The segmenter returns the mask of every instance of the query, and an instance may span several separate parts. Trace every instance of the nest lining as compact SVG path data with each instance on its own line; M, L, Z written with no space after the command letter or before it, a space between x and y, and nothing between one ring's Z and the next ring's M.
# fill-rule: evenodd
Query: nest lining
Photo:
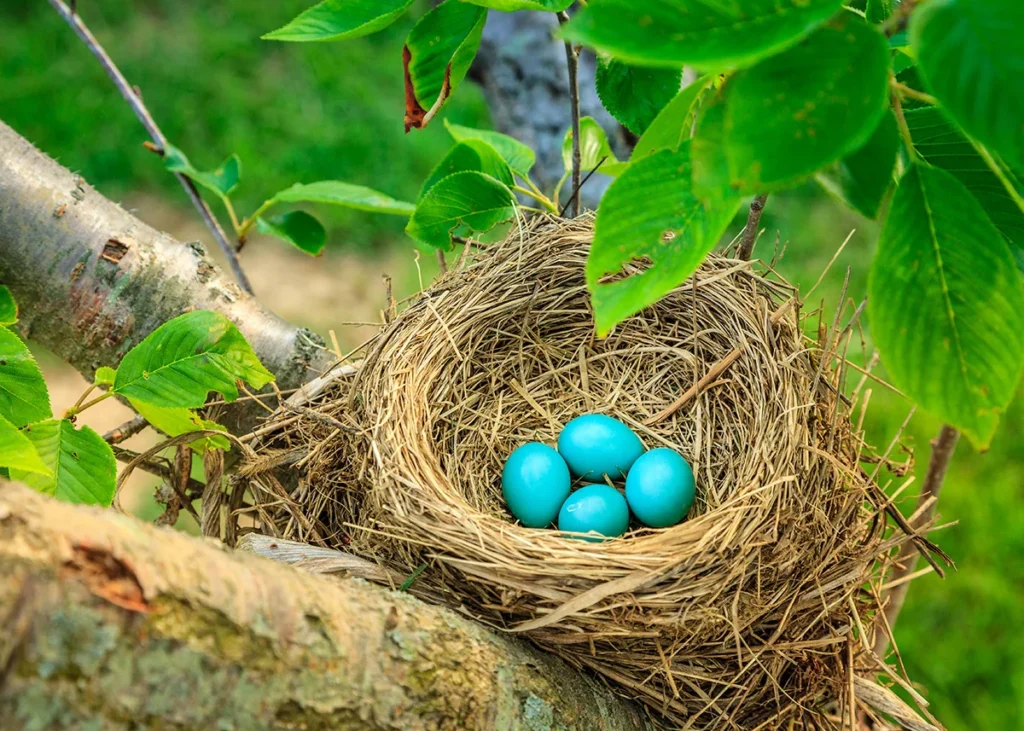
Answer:
M274 532L308 540L310 524L326 542L408 574L427 563L415 587L501 629L516 631L572 663L596 671L621 692L645 702L659 721L689 728L773 728L792 722L814 728L842 728L848 714L840 707L854 675L878 669L863 633L877 607L878 558L899 539L885 539L868 477L860 467L863 445L851 428L841 369L831 365L832 344L807 341L795 290L779 278L755 273L747 262L712 255L686 284L603 339L596 338L583 273L593 220L582 218L569 223L541 219L446 277L414 301L372 344L357 377L319 404L319 411L360 426L355 436L313 419L297 419L287 438L305 449L300 489L306 521L284 510ZM508 453L527 440L553 444L566 421L585 412L607 413L632 426L648 448L664 446L679 450L695 468L698 498L685 523L663 530L634 525L625 537L595 544L570 539L557 531L524 528L513 521L501 501L500 473ZM694 395L669 415L662 413L687 393Z

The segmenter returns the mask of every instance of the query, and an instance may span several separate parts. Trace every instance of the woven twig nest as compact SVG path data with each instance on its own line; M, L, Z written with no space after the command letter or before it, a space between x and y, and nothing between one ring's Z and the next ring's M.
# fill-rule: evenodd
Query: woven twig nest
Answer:
M878 558L900 540L884 536L877 488L862 468L864 445L853 431L834 338L818 343L808 340L795 290L772 273L756 273L749 263L712 255L682 287L601 339L596 337L583 271L593 222L586 217L567 224L541 220L473 259L419 296L372 342L356 378L317 407L321 414L359 426L355 433L291 413L291 440L303 444L304 521L282 510L279 531L309 540L306 522L319 538L407 575L422 569L412 589L437 597L490 625L519 633L575 665L597 672L624 694L642 701L666 724L691 728L849 727L854 678L879 668L865 633L877 608ZM610 414L631 426L648 447L670 446L691 461L697 478L697 500L686 522L659 531L636 525L623 537L597 544L574 540L555 530L526 529L513 521L501 499L500 477L504 460L519 444L535 440L554 444L562 425L589 411Z

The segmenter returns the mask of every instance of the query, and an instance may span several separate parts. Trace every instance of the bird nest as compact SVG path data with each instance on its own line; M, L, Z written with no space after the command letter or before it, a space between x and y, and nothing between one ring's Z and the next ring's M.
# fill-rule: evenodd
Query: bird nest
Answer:
M593 219L565 223L542 218L481 253L465 254L461 266L411 301L367 347L363 366L306 405L281 412L277 437L243 473L253 478L287 462L300 476L288 509L281 507L279 485L261 510L265 532L329 545L385 566L384 577L415 577L410 591L451 606L489 625L521 635L572 664L600 674L616 690L647 705L658 722L695 729L850 728L882 664L871 648L884 560L906 536L887 529L885 496L863 466L886 458L871 454L849 417L862 388L847 382L840 344L851 328L809 326L795 290L770 269L713 254L683 286L598 339L583 273ZM663 530L634 525L624 537L599 543L571 540L563 532L525 528L513 520L502 502L500 480L504 459L528 440L554 444L562 427L576 415L606 413L630 425L648 447L672 447L687 458L696 474L697 498L686 522ZM623 273L637 275L646 265L640 261Z

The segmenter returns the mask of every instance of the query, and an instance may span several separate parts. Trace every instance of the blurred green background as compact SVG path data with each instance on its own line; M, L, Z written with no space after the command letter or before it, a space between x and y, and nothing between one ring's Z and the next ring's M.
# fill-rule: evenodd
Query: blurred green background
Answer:
M243 159L243 182L235 197L241 215L250 211L270 194L295 182L334 178L367 185L400 198L413 199L423 179L449 146L449 139L440 123L406 137L402 127L401 45L423 4L383 34L341 43L296 45L260 41L260 34L280 26L309 4L308 0L79 0L83 16L133 84L137 84L166 135L200 167L213 167L234 151ZM961 441L939 507L944 521L959 521L937 538L959 567L943 581L932 575L914 582L896 634L909 675L924 686L933 711L951 730L1023 728L1024 692L1024 406L1019 394L988 453L980 454ZM0 2L0 118L109 196L136 208L141 217L182 237L205 238L176 181L163 171L160 161L142 148L143 131L97 65L45 2ZM344 346L358 344L359 333L338 326L345 320L373 319L383 300L379 277L385 270L395 277L399 293L411 292L436 271L432 257L419 262L398 218L320 208L333 245L322 259L301 259L276 241L258 239L245 251L246 264L265 274L254 278L263 297L282 314L322 332L335 327ZM848 299L862 300L878 225L852 215L811 186L770 198L762 223L768 230L758 253L767 257L776 230L788 245L780 270L807 291L850 231L857 231L818 291L831 317L847 266L851 272ZM884 447L909 410L909 404L883 389L875 388L868 419L870 442ZM449 120L473 126L488 126L487 110L476 87L466 83L445 111ZM916 450L919 485L939 422L918 413L906 436ZM63 372L51 361L55 379Z

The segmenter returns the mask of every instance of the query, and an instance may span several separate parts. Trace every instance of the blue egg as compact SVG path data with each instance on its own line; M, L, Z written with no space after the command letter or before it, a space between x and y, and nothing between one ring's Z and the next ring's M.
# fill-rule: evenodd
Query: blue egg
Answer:
M638 436L622 422L603 414L587 414L571 420L564 428L558 438L558 451L565 460L574 476L599 483L605 473L614 480L624 477L638 457L645 451Z
M629 511L626 501L618 491L606 485L588 485L576 491L564 502L558 515L558 530L584 533L594 531L608 538L620 536L626 532L629 522ZM591 536L583 539L594 542L604 540L595 536Z
M658 448L645 453L634 462L626 479L626 499L631 510L638 520L650 527L661 528L675 525L683 519L693 503L695 496L695 481L692 469L685 459L676 452L667 448Z
M528 527L537 528L548 526L554 521L570 491L571 478L565 462L554 448L538 442L530 442L515 449L506 461L502 474L502 489L504 498L512 514Z

